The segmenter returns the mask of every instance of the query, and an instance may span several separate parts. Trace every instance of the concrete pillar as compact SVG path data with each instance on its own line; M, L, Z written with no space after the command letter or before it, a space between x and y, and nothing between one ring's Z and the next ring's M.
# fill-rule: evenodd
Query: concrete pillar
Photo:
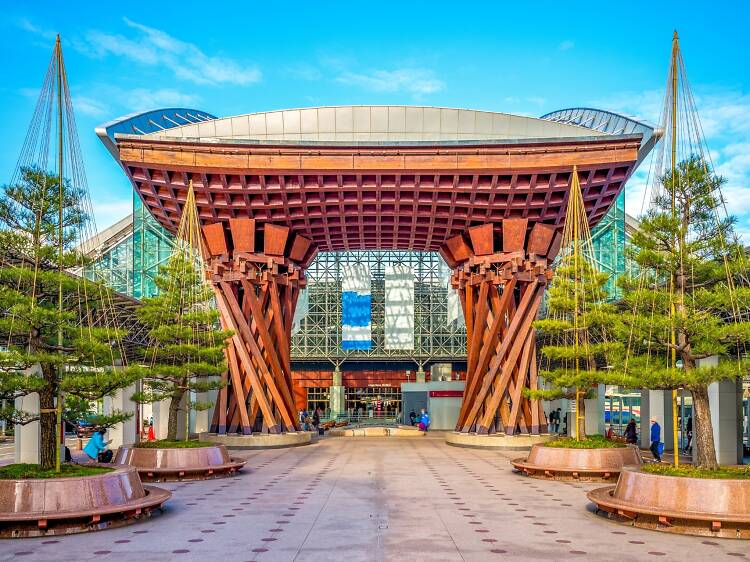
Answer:
M597 434L602 435L606 435L606 426L604 418L605 390L605 385L599 384L594 398L584 400L585 404L585 430L587 435L592 435Z
M169 406L172 399L166 399L152 404L152 413L154 421L154 433L157 440L167 438L168 429ZM178 414L177 433L177 439L185 439L185 432L188 421L185 406L187 394L183 396Z
M209 431L211 420L212 408L200 410L190 410L190 431L191 435L196 435L207 432ZM191 402L203 404L210 403L215 404L215 398L212 400L209 392L202 392L200 393L191 393ZM214 393L217 391L211 391Z
M709 385L709 399L716 452L718 464L727 465L741 464L743 459L742 438L742 389L740 380L723 380Z
M111 395L104 398L103 403L103 411L104 415L110 415L116 411L133 414L132 418L110 428L107 433L107 439L113 440L109 446L114 451L119 447L126 444L132 444L136 442L137 428L137 420L135 414L137 404L131 401L130 398L135 391L135 383L123 389L118 390Z
M651 443L650 440L650 432L651 428L650 419L655 417L661 428L661 440L664 444L665 450L674 450L673 426L672 395L672 390L651 390L643 389L641 392L641 412L640 443L642 448L649 448Z
M338 416L345 414L345 388L342 383L342 372L337 365L332 374L332 384L329 388L329 403L330 415L333 420Z
M21 463L38 464L40 459L40 425L38 421L34 421L25 425L15 425L14 434L14 463ZM33 415L39 413L39 396L35 392L26 396L15 399L15 408Z

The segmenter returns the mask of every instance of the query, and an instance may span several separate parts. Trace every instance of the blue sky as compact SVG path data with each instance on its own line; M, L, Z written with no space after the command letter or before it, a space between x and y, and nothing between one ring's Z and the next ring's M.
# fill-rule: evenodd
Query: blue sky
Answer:
M673 28L679 29L687 68L715 163L727 180L726 194L748 242L750 231L750 60L745 35L749 17L746 4L738 2L536 2L532 3L350 2L265 3L249 2L67 2L1 2L0 45L3 55L3 79L0 85L0 121L4 127L0 146L0 184L10 179L53 46L55 32L61 33L90 187L100 229L130 212L131 190L126 178L93 133L95 126L130 112L169 106L192 106L221 116L284 108L344 104L418 104L492 110L537 116L564 107L595 106L657 121L666 77ZM645 169L628 186L628 212L640 213Z

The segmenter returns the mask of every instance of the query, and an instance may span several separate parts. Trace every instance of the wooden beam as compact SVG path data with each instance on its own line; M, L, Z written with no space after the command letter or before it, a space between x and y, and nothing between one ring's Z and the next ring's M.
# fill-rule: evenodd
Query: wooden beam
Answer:
M298 263L303 262L312 244L312 240L304 236L297 234L294 238L289 254L289 259Z
M243 280L242 283L244 290L244 298L249 301L252 316L255 318L260 338L260 342L264 347L266 356L270 364L270 370L276 380L277 386L280 390L282 396L286 402L287 408L290 413L294 413L294 405L289 388L285 380L285 372L283 366L283 362L279 357L278 352L266 322L268 315L263 312L253 289L247 281ZM281 313L280 309L275 309L273 312L275 316L280 317Z
M202 226L202 229L208 250L211 256L219 256L228 254L228 248L223 224L218 223Z
M242 340L247 346L258 365L267 387L282 417L284 424L291 429L296 429L296 423L292 414L284 405L284 397L277 387L275 378L264 358L263 353L256 340L250 332L249 324L242 316L240 307L228 283L222 281L219 284L229 312L233 315L234 323L233 331L239 330ZM281 428L275 427L268 429L276 432ZM260 319L256 316L257 324L261 323Z
M475 226L468 229L474 253L477 255L488 255L494 253L494 242L493 225L489 223L483 225Z
M529 330L533 330L532 324L543 295L543 288L536 284L532 289L531 287L527 290L533 294L533 299L528 308L528 312L523 312L523 321L514 340L514 344L509 351L507 359L503 366L501 373L490 399L487 404L486 409L493 412L498 406L503 395L507 390L508 380L522 350L525 339ZM480 423L477 428L477 433L486 433L489 425L488 415L485 415L485 417Z
M526 232L528 223L528 219L522 218L505 219L502 223L502 243L504 252L514 252L524 250L525 246Z
M482 385L479 390L467 417L464 421L463 431L468 431L483 404L486 395L490 388L493 384L500 368L504 363L505 356L508 351L513 345L517 345L517 336L520 327L526 320L526 311L532 302L539 282L535 281L527 287L512 320L498 352L493 358L489 369L482 382ZM495 386L497 391L498 386ZM493 408L496 409L497 405Z
M217 306L228 327L234 332L232 337L235 349L241 362L248 366L253 365L240 333L241 330L230 309L229 296L234 297L229 286L225 283L222 283L223 287L214 287L214 291L216 296ZM280 430L275 420L271 406L262 391L262 387L260 379L252 368L247 368L245 371L251 379L251 384L253 388L264 418L269 427L269 431L276 433ZM229 295L225 294L229 291Z
M232 237L234 252L238 252L255 253L255 220L248 218L238 218L236 219L229 219L230 229Z
M466 260L473 256L472 250L462 235L459 234L446 240L446 245L454 260L460 263L461 262Z
M227 354L230 371L232 379L232 387L240 419L243 434L248 435L252 433L252 429L250 424L245 402L245 398L240 377L241 375L234 346L227 347Z
M554 237L556 230L556 226L542 223L536 223L532 228L527 247L527 253L539 256L546 256Z
M269 223L264 225L264 253L270 255L281 256L285 255L285 249L289 234L289 227Z

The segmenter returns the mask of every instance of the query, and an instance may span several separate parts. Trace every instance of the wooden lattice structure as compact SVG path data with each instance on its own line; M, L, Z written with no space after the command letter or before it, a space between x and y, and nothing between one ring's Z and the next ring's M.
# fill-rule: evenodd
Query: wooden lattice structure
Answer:
M218 433L235 432L249 434L258 430L274 433L296 430L298 421L292 396L290 350L292 321L300 290L305 286L304 269L315 255L311 241L303 236L295 236L285 251L291 235L288 228L275 225L257 227L254 219L232 219L228 238L221 224L204 226L203 231L210 257L206 274L213 285L224 328L234 332L227 350L231 386L220 391L211 430ZM256 252L256 239L259 247Z
M532 323L539 309L545 288L552 275L551 261L559 249L561 236L554 227L538 223L529 231L527 219L507 219L499 228L489 224L470 228L468 240L461 235L449 239L440 252L453 269L452 284L459 292L467 327L467 382L456 430L465 432L474 431L480 434L503 431L511 435L517 432L535 434L547 432L541 401L524 397L524 389L537 389L537 366L535 333Z

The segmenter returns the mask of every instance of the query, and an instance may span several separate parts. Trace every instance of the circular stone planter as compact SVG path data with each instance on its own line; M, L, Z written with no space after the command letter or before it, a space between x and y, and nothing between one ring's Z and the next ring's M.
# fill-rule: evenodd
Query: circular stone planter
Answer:
M641 453L634 447L629 447L586 449L551 447L540 445L533 445L528 457L516 459L511 462L515 469L535 478L560 480L603 481L614 480L621 472L625 465L642 465Z
M527 451L534 445L552 440L556 436L546 435L529 435L521 434L510 436L503 434L480 435L473 433L451 432L446 434L446 444L453 446L483 449L515 451Z
M153 510L161 507L171 496L171 492L157 487L143 485L136 470L131 467L119 467L110 472L92 476L40 479L0 480L0 537L30 537L60 535L100 530L131 523L150 516Z
M269 449L282 448L306 445L310 444L312 437L312 432L299 431L275 434L258 433L250 435L222 435L214 433L201 433L198 438L202 441L208 441L225 446L230 449Z
M329 430L329 435L333 437L423 437L426 433L415 427L407 426L389 427L375 426L369 427L343 428Z
M232 476L245 465L246 460L231 457L224 446L207 443L205 447L187 448L142 448L130 446L122 446L117 450L113 463L123 465L129 465L135 467L142 480L152 482L182 480L199 480Z
M636 469L626 468L621 474L617 484L592 490L587 495L600 512L615 520L634 526L667 532L717 537L750 539L750 480L693 478L657 475L642 472Z

